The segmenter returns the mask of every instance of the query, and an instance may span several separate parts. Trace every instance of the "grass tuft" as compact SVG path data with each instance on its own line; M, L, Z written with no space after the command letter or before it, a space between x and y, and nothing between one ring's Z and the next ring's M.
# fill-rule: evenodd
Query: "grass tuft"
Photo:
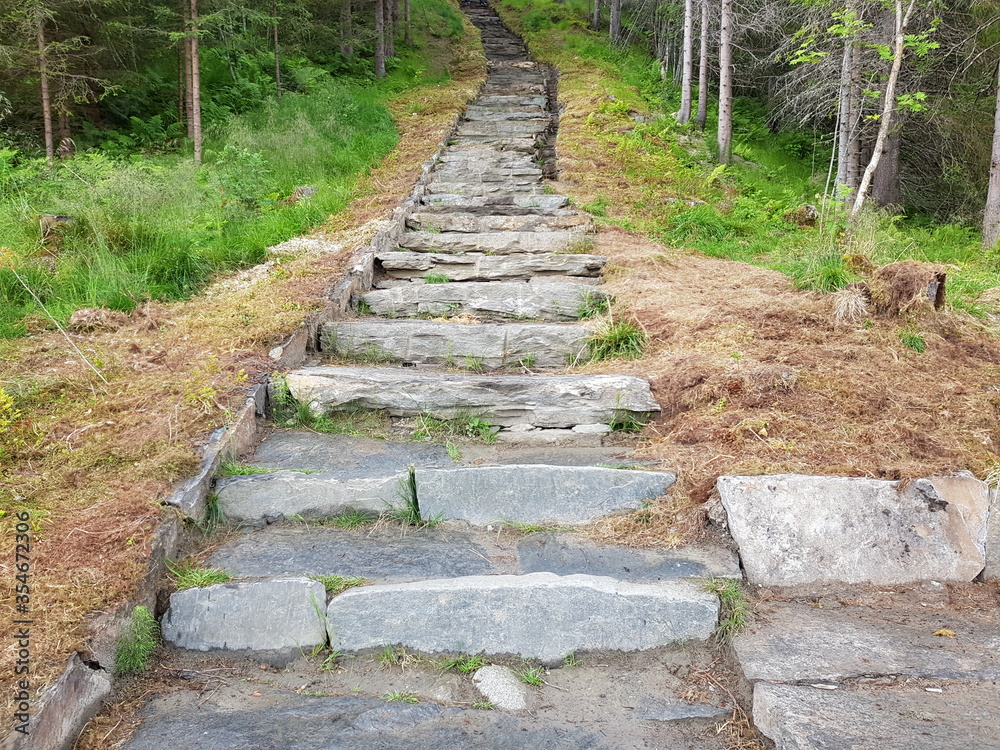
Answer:
M442 670L455 670L463 674L469 674L487 665L483 656L459 656L442 662L440 666Z
M194 588L199 588L227 582L232 580L233 576L222 569L214 568L203 568L191 561L184 561L178 564L167 560L167 567L173 579L175 586L178 591Z
M720 616L720 620L714 635L717 641L726 645L748 625L751 611L746 591L740 581L732 579L714 579L706 584L706 589L719 596L722 610Z
M160 641L160 630L158 622L147 607L141 605L134 608L127 624L118 640L115 655L115 667L118 674L124 676L141 674L147 669L150 658Z
M532 667L526 666L514 671L515 675L523 682L531 686L539 687L544 684L544 680L545 668L536 666Z
M592 361L600 361L613 358L635 359L642 356L648 343L648 336L635 322L627 320L614 321L608 320L598 328L588 340Z
M348 577L337 575L317 575L309 577L323 584L326 590L327 594L334 595L338 594L350 588L364 586L367 582L366 578L356 577Z

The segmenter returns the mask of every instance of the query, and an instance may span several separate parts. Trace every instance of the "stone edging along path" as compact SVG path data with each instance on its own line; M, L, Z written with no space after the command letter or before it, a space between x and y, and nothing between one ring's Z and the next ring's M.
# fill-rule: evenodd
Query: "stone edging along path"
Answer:
M253 461L273 472L221 480L215 485L227 517L261 529L219 550L211 562L236 573L236 583L176 593L163 623L165 638L181 650L294 654L327 643L344 652L401 644L425 653L515 654L553 666L574 652L634 651L708 638L717 621L719 601L697 584L698 578L740 578L740 568L725 549L683 550L662 554L588 545L566 530L525 536L514 548L497 546L491 526L500 523L579 525L664 494L674 477L656 467L599 467L618 452L602 445L620 411L635 419L659 409L641 380L614 376L509 375L511 367L535 371L581 357L590 328L577 320L581 306L601 302L599 255L564 251L588 231L590 218L566 208L566 199L541 190L542 169L533 163L537 138L552 131L549 78L485 9L472 9L492 62L491 80L423 172L413 193L334 287L331 304L270 353L279 369L294 368L282 386L318 414L350 409L386 411L398 430L412 429L416 419L488 414L499 446L457 461L438 446L322 435L308 441L280 430L258 447ZM1000 642L995 618L970 616L955 641L927 635L922 612L887 606L893 618L920 622L891 625L859 607L819 612L792 599L765 607L766 619L734 642L737 664L751 690L757 727L782 748L819 748L829 731L851 736L852 747L890 747L887 737L911 747L980 746L998 724L990 718L972 730L940 720L929 734L935 744L914 744L908 713L938 714L901 678L940 681L978 706L1000 673L987 644ZM716 518L731 532L749 583L777 587L906 586L999 577L996 497L971 476L920 480L906 487L878 480L788 476L720 478ZM115 642L127 611L105 617L86 663L77 656L39 705L31 748L67 747L109 692ZM170 502L190 518L201 519L219 461L245 453L256 444L258 419L268 414L267 389L255 386L233 425L209 441L199 474L181 485ZM374 512L399 502L398 490L409 482L425 516L467 523L406 535L348 536L328 527L297 529L280 522L292 518L322 521L351 510ZM347 729L352 748L382 742L385 721L413 729L400 746L422 747L423 720L356 699L334 698L316 708L355 716ZM156 705L130 748L168 747L178 726L210 734L219 719ZM315 353L363 359L369 352L409 367L299 367ZM669 746L678 739L664 725L653 734L624 720L620 746ZM369 584L332 597L305 573L365 575ZM162 574L161 559L176 554L181 521L162 525L149 591ZM436 320L359 317L349 314L356 299L373 312L396 317L474 315L487 321L476 325ZM556 746L547 719L523 723L535 746ZM425 719L448 727L457 714L424 702ZM585 722L570 746L605 747ZM886 709L875 710L864 680L879 679ZM439 747L495 747L457 743L432 732L425 741ZM487 732L507 719L462 716ZM382 717L370 737L359 728L370 711ZM716 716L721 706L704 704L683 716ZM445 366L499 372L481 376L433 369ZM874 717L856 726L849 717L860 710ZM413 629L414 613L420 613L425 627Z

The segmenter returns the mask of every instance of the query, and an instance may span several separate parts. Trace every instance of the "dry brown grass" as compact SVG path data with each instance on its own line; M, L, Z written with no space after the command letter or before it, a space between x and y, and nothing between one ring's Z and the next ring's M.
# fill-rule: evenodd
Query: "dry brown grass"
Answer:
M172 483L192 473L197 464L197 450L211 430L226 423L250 384L260 381L273 368L266 352L325 302L325 292L338 279L352 251L368 242L382 219L409 193L423 163L432 155L452 120L478 88L486 71L476 34L464 46L439 48L440 63L449 67L453 79L447 84L408 91L390 103L400 131L400 143L390 156L359 183L353 203L315 234L339 247L339 252L286 258L249 280L175 304L152 304L128 320L88 315L72 339L102 370L109 383L103 384L85 367L58 333L40 327L26 339L0 342L0 387L18 395L23 414L12 428L0 434L0 508L7 513L0 520L0 663L4 685L13 673L12 640L14 509L30 509L36 529L32 547L33 686L40 689L64 668L67 655L83 646L86 615L128 599L144 572L151 541ZM7 710L12 695L4 693L0 708ZM410 115L418 102L419 116Z

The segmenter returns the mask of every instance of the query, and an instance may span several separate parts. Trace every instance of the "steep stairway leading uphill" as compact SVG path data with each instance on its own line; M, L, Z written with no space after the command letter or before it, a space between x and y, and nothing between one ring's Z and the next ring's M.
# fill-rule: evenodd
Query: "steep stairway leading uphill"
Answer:
M271 393L275 428L253 453L215 482L216 499L231 531L206 560L232 580L173 593L161 625L169 647L155 675L166 685L198 688L164 691L145 706L130 750L330 749L759 748L737 698L778 750L1000 748L1000 628L994 583L972 584L988 562L988 538L1000 543L988 488L970 476L924 478L908 484L857 477L720 477L710 519L729 533L740 554L709 545L665 551L597 544L587 532L609 514L649 514L646 503L667 493L675 479L669 468L632 459L629 432L660 410L646 381L630 376L580 374L598 318L612 302L600 285L605 258L593 253L592 221L545 188L546 157L555 126L550 75L487 6L465 8L480 30L490 65L488 80L443 153L396 249L377 254L374 288L359 297L356 317L324 325L319 362L276 378ZM742 574L760 593L755 622L722 650L711 637L720 617L719 590L737 610Z
M226 655L235 674L252 659L244 682L231 679L205 703L182 694L156 699L129 748L343 747L347 748L722 747L699 723L728 711L721 699L690 705L672 696L683 687L679 674L707 656L690 647L709 638L718 622L719 602L703 580L740 576L735 555L721 547L647 553L595 544L579 533L587 524L611 513L635 511L667 492L675 477L663 467L630 463L628 431L660 411L645 380L627 376L573 374L572 365L589 360L590 320L611 302L599 284L605 258L588 253L593 223L543 186L543 152L555 126L547 71L529 59L523 43L485 6L466 10L483 35L490 76L434 168L431 183L396 250L377 255L375 287L359 299L357 319L328 323L322 333L323 363L287 373L271 393L279 426L247 460L261 472L217 480L218 509L245 533L217 549L207 563L234 575L232 582L175 593L162 624L176 670L201 672L205 651ZM559 698L539 700L516 675L540 680L540 666L563 666ZM307 408L306 422L337 425L351 434L327 434L284 426ZM441 671L447 657L460 661L461 670ZM482 710L531 708L532 715ZM411 524L384 520L389 509ZM357 434L374 423L378 437Z

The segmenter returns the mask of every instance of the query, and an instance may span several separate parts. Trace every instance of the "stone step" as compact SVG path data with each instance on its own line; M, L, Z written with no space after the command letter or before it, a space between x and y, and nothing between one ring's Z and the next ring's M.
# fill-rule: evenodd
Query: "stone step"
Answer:
M440 284L413 284L387 289L377 289L361 295L360 299L374 315L397 318L427 316L438 317L468 314L489 319L537 320L554 322L579 319L591 315L595 304L610 299L606 293L590 285L564 282L467 282Z
M707 546L687 547L671 550L638 550L612 545L600 545L579 534L565 531L521 534L514 529L506 533L454 524L440 524L402 535L398 528L384 528L368 525L351 531L329 526L270 525L255 532L236 537L213 552L206 565L223 570L237 578L260 578L290 576L326 576L361 577L372 583L393 583L474 575L505 575L547 572L563 575L585 574L610 577L634 583L653 583L681 578L740 578L740 571L735 555L723 548Z
M567 362L588 360L588 340L594 330L583 326L548 324L491 324L469 325L417 320L366 320L331 322L324 325L321 332L321 352L342 357L367 357L376 361L394 361L418 364L446 365L456 367L489 370L505 367L525 366L533 368L565 367Z
M594 650L641 651L677 642L707 640L716 626L719 609L718 599L697 585L678 580L654 585L625 583L606 577L579 575L562 577L544 572L520 576L478 576L370 586L348 590L332 600L326 612L332 649L348 653L393 644L427 653L456 652L492 655L511 655L535 659L547 664L560 664L568 654Z
M499 93L495 94L482 95L475 100L476 106L488 107L499 106L509 106L513 107L532 106L540 108L545 108L548 104L548 99L544 96L528 96L512 94L503 94Z
M497 195L467 196L439 193L428 193L422 197L421 203L426 206L435 206L460 208L465 211L476 208L489 208L491 213L497 213L499 208L506 207L528 209L560 209L566 207L569 202L567 196L546 194L532 195L519 194Z
M518 253L555 253L571 249L585 240L580 232L567 231L533 232L496 232L484 233L450 232L441 233L418 231L403 233L399 241L400 246L414 252L445 253L489 253L495 255L506 255Z
M485 168L526 168L538 171L540 167L533 157L518 153L496 151L485 147L477 149L471 149L454 151L448 150L440 157L437 163L437 168L452 166L473 166Z
M535 278L544 279L554 276L564 277L593 278L598 277L606 262L606 257L583 254L524 253L498 256L479 253L450 254L397 252L375 256L388 279L421 279L428 273L445 276L453 282Z
M512 178L500 181L480 181L477 175L464 173L465 181L457 182L448 180L446 176L436 176L428 185L429 190L437 193L467 196L506 195L540 195L545 194L545 190L538 178Z
M454 143L457 148L468 147L478 148L483 146L487 146L498 150L528 154L535 154L539 147L539 138L522 138L486 136L457 136Z
M474 181L502 181L509 180L517 184L528 184L533 180L538 183L542 178L542 170L536 165L529 163L522 166L514 166L506 167L486 165L478 161L456 162L437 168L433 174L433 179L451 182Z
M547 118L539 118L535 119L493 122L489 121L467 121L459 124L455 134L460 138L467 137L516 138L537 137L544 133L551 125L551 120Z
M569 283L594 287L602 285L602 278L590 276L576 276L557 274L544 274L529 279L517 273L502 273L491 275L479 280L506 281L519 281L531 283ZM443 283L436 279L430 282L418 276L407 278L395 278L390 275L385 275L373 283L373 289L384 290L430 283ZM448 258L465 257L461 256L452 255L439 257ZM522 256L512 255L514 256L503 256L503 258L517 258Z
M537 121L541 119L547 119L544 111L540 108L533 108L529 110L506 110L502 111L481 107L470 106L463 116L466 121L508 122L531 121Z
M620 375L500 376L464 375L445 373L418 373L396 368L356 368L323 366L293 370L286 375L285 381L292 396L319 415L333 411L384 410L393 416L406 417L428 415L442 420L474 416L500 426L529 425L541 428L570 428L583 425L606 425L632 418L642 421L661 409L651 396L649 382L635 377Z
M608 514L641 508L645 501L659 497L673 484L675 477L669 473L587 467L568 467L537 465L512 465L450 469L416 469L413 482L423 518L462 521L479 526L507 521L526 524L573 525L590 522ZM345 479L340 472L305 473L288 471L222 478L215 483L219 506L228 520L239 523L298 518L309 520L333 518L354 512L378 515L395 508L405 508L412 494L407 471L394 475Z
M471 212L431 212L422 209L408 216L407 227L416 231L424 231L480 233L512 231L517 232L548 232L562 230L572 230L580 232L592 232L594 228L593 218L588 214L569 210L552 212L541 214L532 213L520 215L500 214L479 214Z

